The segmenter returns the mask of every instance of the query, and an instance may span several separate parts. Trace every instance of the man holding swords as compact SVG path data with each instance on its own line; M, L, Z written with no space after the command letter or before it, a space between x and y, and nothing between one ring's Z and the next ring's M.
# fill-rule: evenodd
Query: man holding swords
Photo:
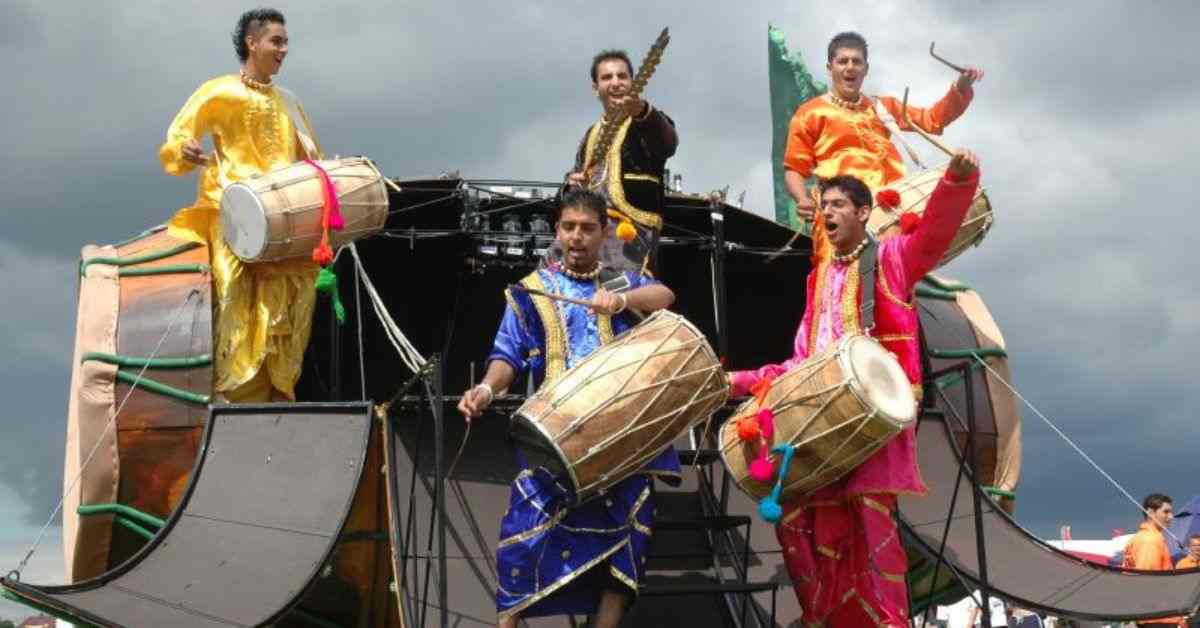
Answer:
M597 190L607 199L610 216L619 221L612 233L617 238L606 246L603 257L610 267L645 272L653 268L653 255L662 226L661 210L664 198L663 176L666 160L676 153L678 138L674 124L670 117L640 97L640 87L649 77L669 40L664 30L635 78L629 57L623 50L603 50L593 58L590 72L593 90L602 106L603 117L589 129L578 146L574 169L568 176L568 183ZM610 145L604 148L601 139L606 122L614 125Z
M797 213L806 224L814 219L816 201L805 181L810 177L825 179L841 175L852 175L865 183L874 192L905 176L905 166L891 137L904 141L898 131L912 131L906 119L926 132L936 135L963 114L973 98L973 85L984 77L984 71L978 68L951 66L960 74L943 98L928 109L909 105L905 113L899 100L889 96L873 97L863 94L862 88L869 69L867 41L856 32L843 32L832 38L827 49L830 92L802 103L791 119L784 161L785 183L796 204Z
M540 467L531 469L518 453L518 462L524 470L513 480L509 509L502 521L497 553L499 626L515 628L518 618L562 614L594 614L596 627L617 626L643 572L643 561L653 526L654 500L651 490L651 475L678 482L681 472L677 453L670 447L635 474L618 483L603 496L573 507L566 483ZM464 394L458 408L467 420L480 416L520 373L528 372L537 386L553 380L636 322L633 311L650 312L669 307L675 299L671 289L636 272L615 273L603 266L599 255L610 226L603 196L588 190L574 190L564 195L555 229L563 260L554 268L539 268L505 293L507 304L482 382ZM629 285L627 290L612 293L601 286L612 281L611 277Z

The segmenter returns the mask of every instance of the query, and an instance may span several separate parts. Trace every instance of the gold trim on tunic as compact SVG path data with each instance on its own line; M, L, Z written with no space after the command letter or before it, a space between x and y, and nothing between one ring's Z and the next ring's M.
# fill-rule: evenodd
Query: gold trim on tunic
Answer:
M625 573L618 569L613 565L610 564L610 574L627 586L636 594L638 591L638 587L637 582L628 577Z
M634 173L624 176L621 155L621 149L633 119L627 117L616 132L606 157L608 168L606 186L610 200L616 209L622 212L632 220L655 230L662 230L662 217L656 213L645 211L634 206L626 199L622 182L623 177L635 180L653 176ZM587 173L591 166L595 147L602 124L602 120L594 124L588 133L583 171ZM651 180L661 183L655 176Z
M565 516L568 511L563 509L546 521L534 527L522 532L500 540L496 549L498 549L522 542L537 536L549 530L559 523Z
M817 545L815 549L819 553L829 558L836 560L840 560L841 556L839 552L827 546L823 545Z
M880 502L870 497L864 495L861 498L862 503L866 506L884 515L889 517L892 515L892 511L886 506Z
M915 307L914 303L903 300L896 296L891 289L885 273L883 272L882 268L878 268L876 273L879 277L879 284L883 293L886 298L895 304L905 309L911 310Z
M843 293L841 307L841 312L843 323L843 336L859 333L860 325L858 317L859 313L859 305L858 296L861 286L861 280L857 263L851 263L848 268L843 286Z
M656 183L661 185L661 179L655 175L636 173L627 173L623 175L623 179L628 180L646 181Z
M549 298L541 295L529 294L541 321L545 337L546 352L544 384L552 381L564 373L566 369L567 344L566 331L559 321L555 307ZM535 271L522 279L520 283L529 288L544 292L549 292L541 278L539 273Z
M563 576L549 585L532 594L520 603L511 608L499 613L498 617L502 619L517 614L553 593L596 565L607 559L628 544L630 538L626 537L605 552L570 573Z
M622 180L623 176L623 166L621 158L621 149L632 122L632 118L627 118L617 131L608 155L608 189L610 198L617 209L625 213L633 220L656 231L662 229L662 218L659 214L643 210L634 206L626 199Z

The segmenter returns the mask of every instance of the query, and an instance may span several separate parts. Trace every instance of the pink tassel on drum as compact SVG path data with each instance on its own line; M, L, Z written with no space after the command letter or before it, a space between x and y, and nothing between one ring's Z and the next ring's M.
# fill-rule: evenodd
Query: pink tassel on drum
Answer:
M345 222L340 210L340 202L334 184L326 171L318 164L312 160L306 159L305 162L316 170L321 181L324 203L322 220L323 228L331 229L339 231L345 228Z
M761 434L768 444L772 443L774 436L774 414L770 407L765 407L760 409L756 417Z

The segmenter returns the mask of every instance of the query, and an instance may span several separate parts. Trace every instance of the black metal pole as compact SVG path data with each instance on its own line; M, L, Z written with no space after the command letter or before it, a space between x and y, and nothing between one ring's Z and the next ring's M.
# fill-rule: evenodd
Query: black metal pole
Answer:
M713 250L711 255L714 317L716 328L716 337L718 354L723 361L727 358L728 348L727 311L725 268L724 205L719 199L713 199L711 203L711 211L710 215L713 231Z
M446 480L443 473L445 465L444 439L445 435L444 422L444 407L445 401L443 393L441 355L436 353L431 359L432 370L429 376L432 389L432 403L435 433L435 471L436 485L435 507L438 523L436 528L438 552L439 587L438 592L440 607L440 624L442 628L449 628L449 622L446 541L446 517L445 502Z
M329 302L330 330L330 401L336 401L341 400L341 331L334 307L335 302L331 296ZM336 261L333 266L336 270Z
M724 232L725 206L719 199L713 198L710 204L710 217L713 231L712 240L711 265L714 320L716 331L717 352L723 366L727 366L728 345L726 280L725 265L725 236ZM730 479L728 473L722 470L722 489L719 501L720 516L728 512L728 491ZM702 449L710 435L706 433L702 435L700 443Z
M977 549L977 558L979 565L981 613L986 617L990 611L989 607L990 589L982 514L981 490L979 486L979 470L976 447L977 423L975 412L972 364L966 363L964 380L968 429L968 451L971 474L974 515Z

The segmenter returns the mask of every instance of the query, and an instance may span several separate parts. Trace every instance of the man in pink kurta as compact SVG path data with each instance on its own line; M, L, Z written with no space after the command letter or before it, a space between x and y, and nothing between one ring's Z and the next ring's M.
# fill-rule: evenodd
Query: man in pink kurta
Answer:
M868 334L896 355L920 399L921 365L917 314L912 294L915 283L933 268L950 244L968 210L978 185L977 158L968 151L960 151L930 198L924 216L901 235L875 243L869 243L864 226L872 205L869 188L853 176L834 177L821 183L821 208L834 250L833 258L822 261L808 276L806 308L795 339L793 357L783 363L731 374L734 395L745 395L763 379L772 379L828 348L846 334ZM785 504L776 532L808 626L906 626L908 619L905 574L908 566L893 518L897 494L923 494L927 491L917 467L915 429L911 425L839 482ZM877 246L876 286L861 286L858 257L866 245ZM863 331L860 318L861 292L873 290L875 328Z

